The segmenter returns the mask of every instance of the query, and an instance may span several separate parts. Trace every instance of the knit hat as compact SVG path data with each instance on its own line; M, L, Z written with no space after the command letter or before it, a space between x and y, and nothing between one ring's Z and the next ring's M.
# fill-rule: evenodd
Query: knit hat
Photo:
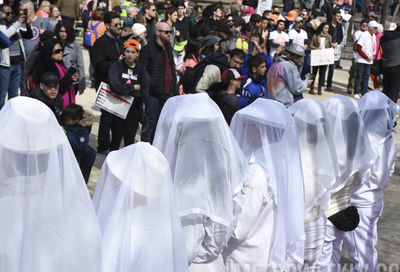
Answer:
M133 37L137 37L141 34L145 32L146 32L146 28L143 24L137 23L136 23L132 26L133 36Z
M124 44L124 49L129 47L133 47L134 48L138 51L140 51L140 47L139 43L135 40L133 39L129 39L131 40L127 40Z
M287 18L288 21L293 22L296 18L298 14L297 13L295 10L290 10L292 11L289 11Z

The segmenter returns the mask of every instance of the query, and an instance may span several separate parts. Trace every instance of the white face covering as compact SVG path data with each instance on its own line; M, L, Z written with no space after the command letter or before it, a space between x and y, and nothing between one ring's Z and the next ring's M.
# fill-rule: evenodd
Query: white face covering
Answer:
M374 146L379 144L385 142L385 140L391 137L391 133L395 131L393 127L396 120L396 116L399 110L399 106L392 101L384 94L380 91L371 91L362 97L358 103L359 108L361 117L363 119L365 128L371 144Z
M235 221L240 211L240 207L236 198L242 187L242 178L246 175L247 163L222 114L217 105L211 100L207 94L196 94L173 97L169 99L162 110L158 123L153 144L164 154L170 164L173 181L177 194L178 206L182 222L186 225L189 217L194 222L200 222L202 231L206 233L204 239L190 235L185 235L186 244L190 261L198 262L209 261L216 258L226 244L232 233ZM199 250L198 243L202 243Z
M25 97L19 97L9 100L0 112L0 251L0 271L101 271L101 239L99 226L86 185L69 143L66 137L50 109L40 101Z
M103 239L102 245L103 253L103 271L157 271L178 272L187 271L188 267L182 230L175 202L169 165L165 158L158 150L147 143L138 143L124 148L118 151L111 152L104 163L95 190L93 200L100 223Z
M316 205L320 205L320 214L322 214L327 207L329 199L330 191L333 187L336 181L338 171L338 167L336 154L330 126L328 122L328 115L323 105L319 102L313 99L302 99L292 105L289 110L295 120L300 147L304 178L305 190L305 211L308 212Z
M339 191L356 172L363 172L367 170L373 162L374 156L368 137L364 128L364 123L361 118L358 109L357 103L352 99L341 96L335 96L323 102L328 114L328 119L332 129L332 133L339 166L338 173L339 177L333 188L332 193Z
M271 251L271 260L274 267L284 268L288 256L302 264L304 253L304 204L303 177L296 128L293 119L285 107L281 103L271 100L259 98L250 105L235 113L231 123L231 128L247 159L261 165L266 171L277 211L275 229Z

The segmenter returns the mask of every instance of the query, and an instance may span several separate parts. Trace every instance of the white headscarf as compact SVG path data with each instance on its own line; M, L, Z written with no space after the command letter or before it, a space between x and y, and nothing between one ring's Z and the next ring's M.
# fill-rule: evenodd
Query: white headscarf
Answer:
M332 193L339 191L355 173L364 171L368 169L374 160L374 156L368 137L364 128L364 124L360 116L357 103L352 99L342 96L335 96L323 102L328 114L328 119L331 126L339 169L338 167L338 178L336 183L333 187Z
M301 165L300 154L295 123L286 108L281 103L271 100L259 98L250 105L235 113L231 123L231 128L247 159L261 165L266 170L277 211L274 236L271 251L271 260L274 266L284 269L288 255L302 265L304 254L304 202L303 177Z
M399 106L391 100L384 94L380 90L369 92L362 97L358 103L359 108L361 117L363 119L368 136L370 141L373 146L380 144L384 142L390 137L391 137L391 133L395 131L393 127L396 120L396 116L399 110Z
M101 243L100 230L94 209L84 180L68 140L51 110L44 104L37 100L25 97L19 97L9 100L0 112L0 271L58 271L62 272L79 271L101 271Z
M188 267L183 236L178 213L175 203L169 166L165 158L158 150L147 143L139 143L125 147L118 151L111 152L104 163L95 190L93 200L100 223L103 239L102 243L103 255L103 271L112 272L123 272L132 271L151 272L156 271L177 272L188 271Z
M182 222L187 218L200 218L200 224L204 225L205 237L201 241L195 241L199 237L185 237L190 262L201 262L213 260L218 256L232 234L234 223L240 211L237 197L243 185L242 180L246 174L247 163L218 106L205 94L199 94L178 96L168 99L162 110L158 123L153 144L164 154L170 164L173 181L177 194L178 205ZM200 243L202 248L196 253L197 249L193 249Z
M292 115L295 121L299 140L305 187L305 212L309 211L316 205L320 205L319 214L322 214L327 207L329 199L330 192L336 181L338 170L337 160L334 142L332 136L331 128L328 121L328 115L324 106L319 102L313 99L302 99L290 106L289 111Z

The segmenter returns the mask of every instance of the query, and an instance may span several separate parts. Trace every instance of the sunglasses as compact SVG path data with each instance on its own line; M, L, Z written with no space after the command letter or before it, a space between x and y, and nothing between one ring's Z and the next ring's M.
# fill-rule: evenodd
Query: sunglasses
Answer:
M58 54L62 53L62 49L57 49L52 53L54 54Z
M4 14L7 16L13 15L12 14L12 12L9 12Z
M227 20L227 22L233 22L233 20Z
M113 25L113 27L117 27L121 25L118 23L117 23Z
M156 9L149 9L152 11L156 11Z
M164 34L168 35L172 33L172 31L158 30L161 32L166 33Z

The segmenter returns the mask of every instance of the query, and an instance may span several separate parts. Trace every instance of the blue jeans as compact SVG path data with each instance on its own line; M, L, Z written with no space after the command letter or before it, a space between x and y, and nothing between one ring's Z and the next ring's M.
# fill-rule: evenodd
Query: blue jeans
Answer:
M4 106L5 102L5 98L8 93L8 99L14 98L14 97L18 96L18 91L20 83L21 77L21 65L19 64L11 64L11 66L10 67L6 67L0 66L0 109Z
M142 133L141 138L142 141L152 143L160 114L163 107L166 101L170 96L171 95L165 94L163 95L158 97L148 94L146 98L146 109L147 125L147 129Z
M360 84L361 86L361 94L363 95L367 93L368 89L368 83L370 71L371 64L357 63L357 68L355 82L354 94L359 94L360 92Z

